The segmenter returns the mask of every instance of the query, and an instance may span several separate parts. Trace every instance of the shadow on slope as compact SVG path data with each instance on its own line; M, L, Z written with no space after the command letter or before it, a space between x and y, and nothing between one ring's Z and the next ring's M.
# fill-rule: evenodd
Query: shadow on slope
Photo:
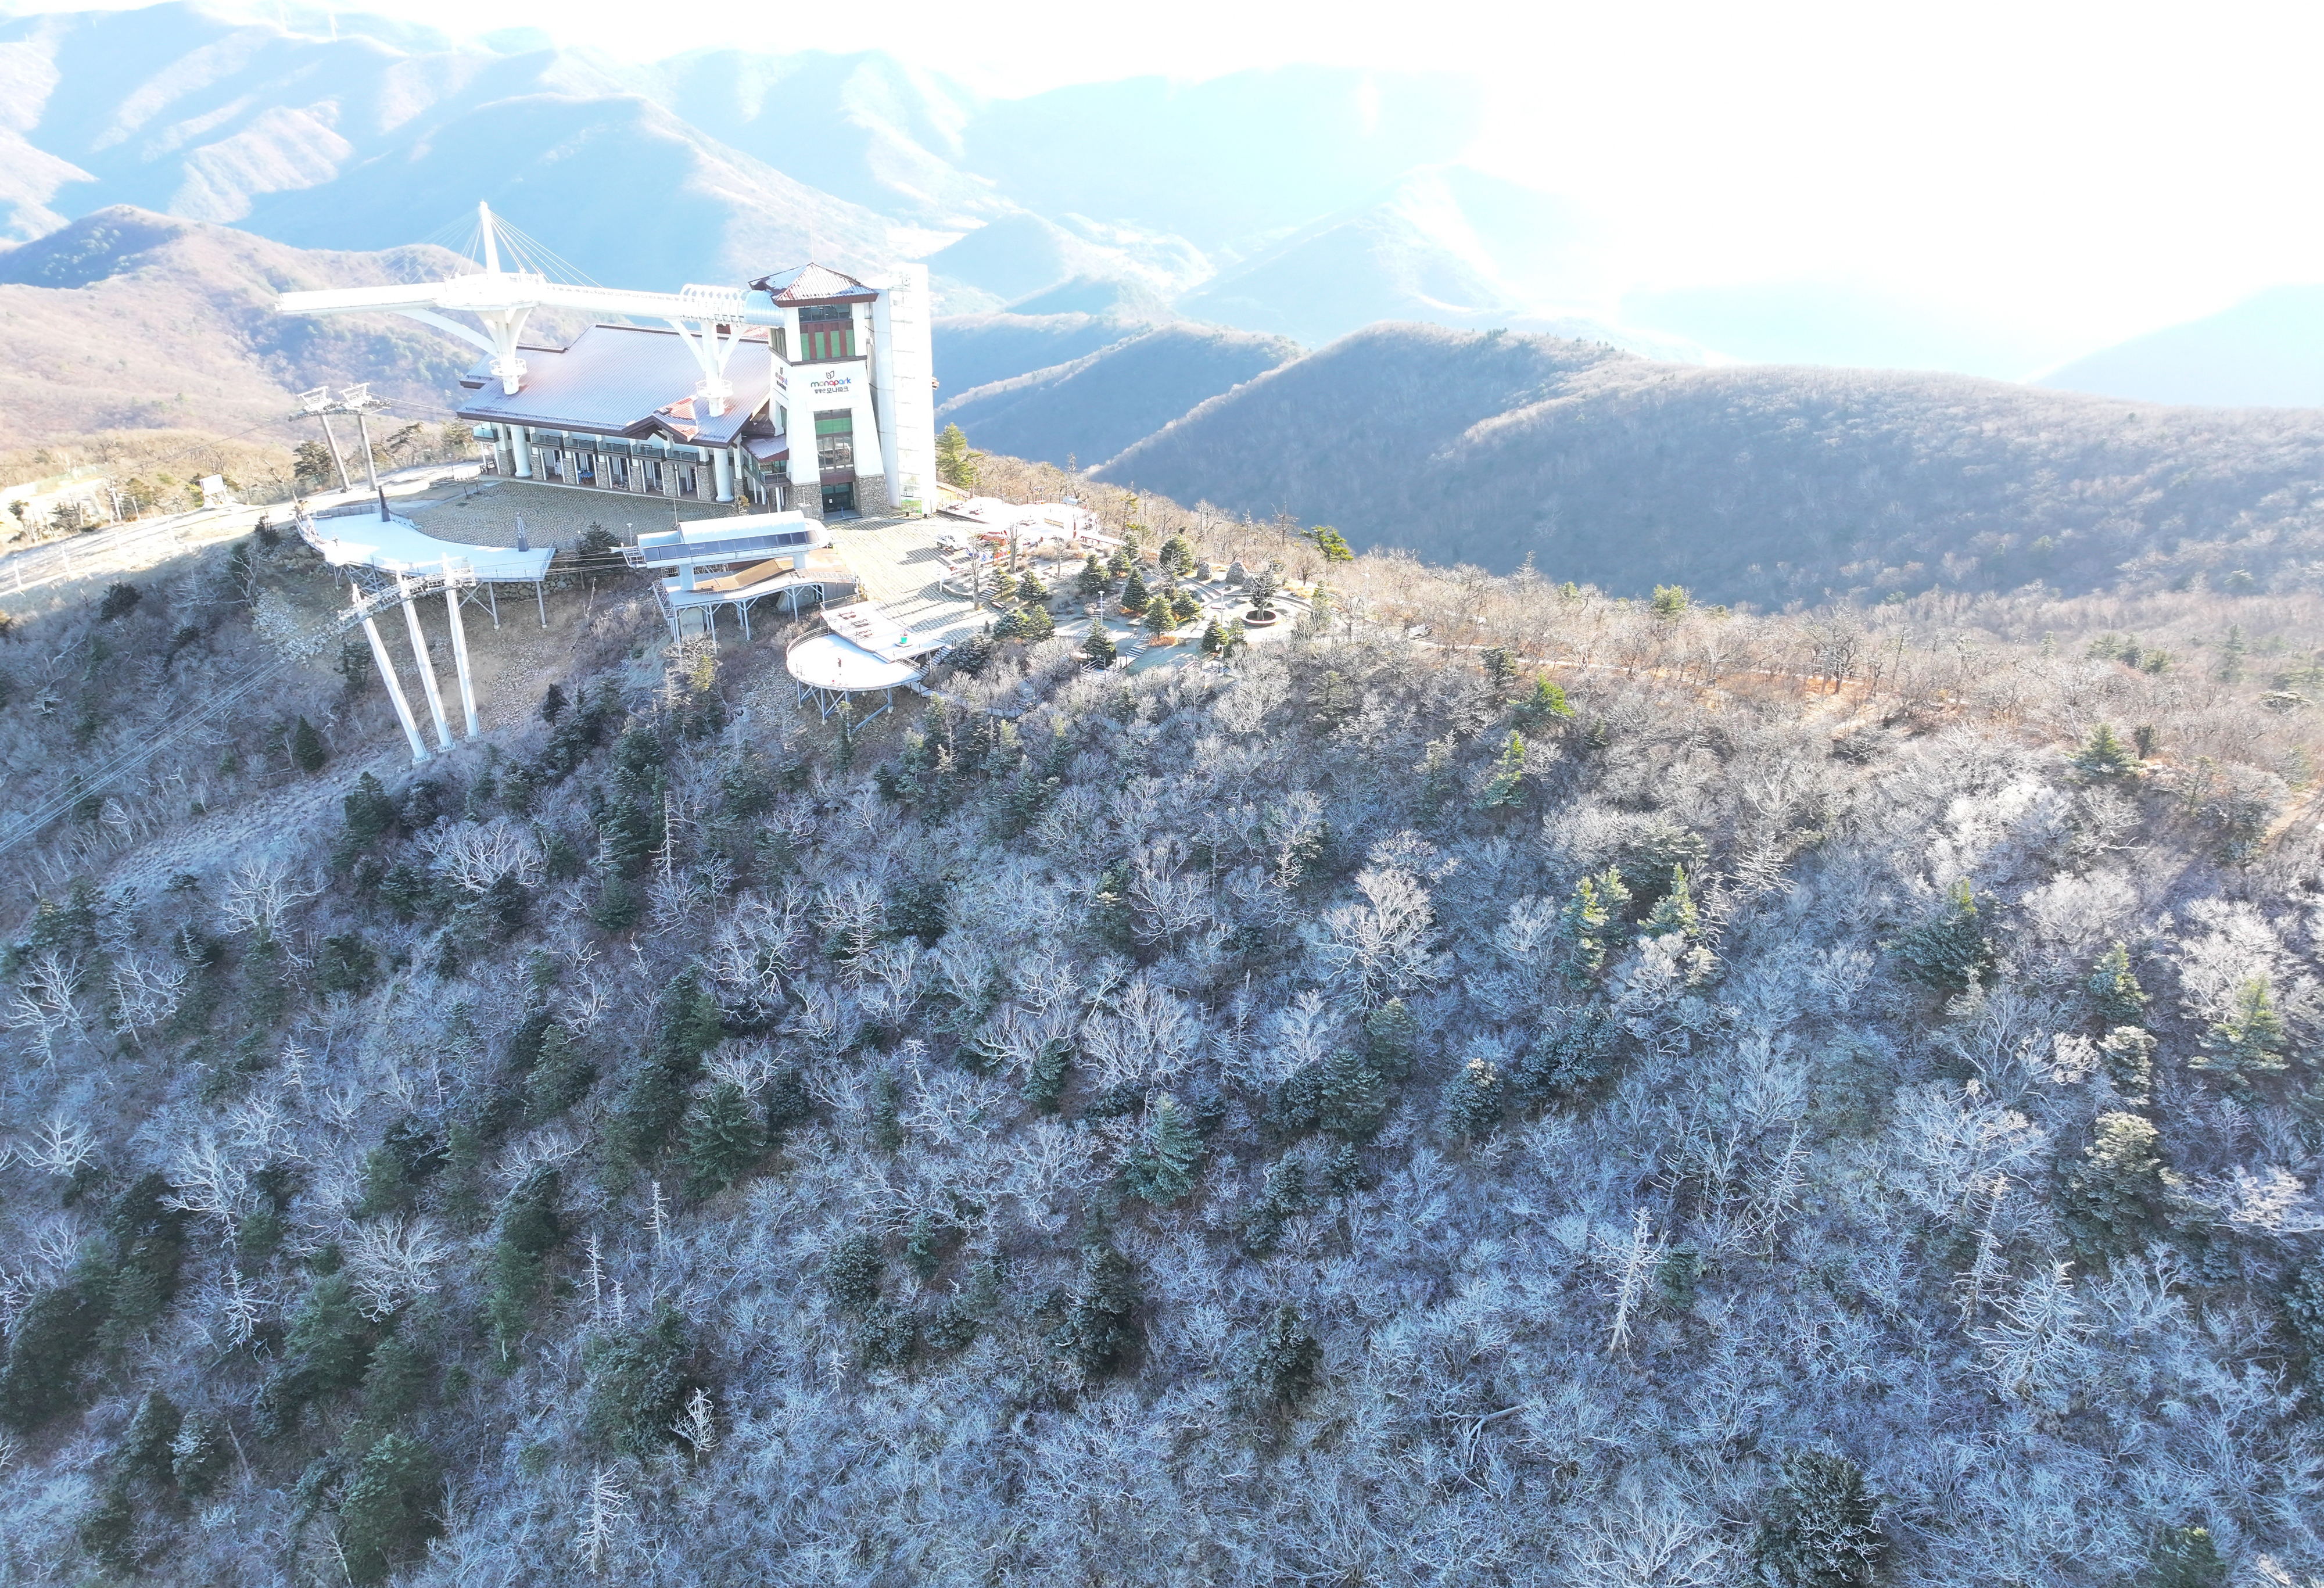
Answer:
M1076 361L967 391L939 408L938 421L957 423L978 448L1063 466L1072 458L1089 465L1111 457L1197 404L1296 358L1301 350L1286 340L1223 328L1178 324L1139 334Z

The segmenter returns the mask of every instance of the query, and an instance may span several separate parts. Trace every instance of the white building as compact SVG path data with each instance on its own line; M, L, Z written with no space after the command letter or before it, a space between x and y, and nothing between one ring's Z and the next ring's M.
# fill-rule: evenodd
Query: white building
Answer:
M469 371L457 414L477 427L490 472L553 483L703 502L745 502L770 511L796 510L816 518L927 512L933 505L934 408L924 266L907 266L881 287L810 263L751 282L748 323L708 321L708 335L730 345L726 401L715 413L702 391L694 339L686 328L596 324L563 348L520 345L524 370L515 392L502 390L488 362Z
M925 513L935 507L934 402L927 267L908 263L870 283L811 263L757 279L748 288L692 285L675 294L572 285L501 267L493 217L480 205L485 271L430 284L286 293L278 307L290 313L400 312L472 343L487 356L465 377L456 411L474 426L492 472L564 485L802 512L811 517ZM561 349L519 340L530 312L542 307L621 315L635 324L595 324ZM446 318L445 310L473 315L481 329Z

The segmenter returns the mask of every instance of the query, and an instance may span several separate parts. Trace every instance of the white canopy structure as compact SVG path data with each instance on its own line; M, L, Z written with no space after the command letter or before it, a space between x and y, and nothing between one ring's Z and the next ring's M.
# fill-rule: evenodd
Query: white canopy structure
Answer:
M713 415L723 414L733 389L724 374L746 326L782 326L785 313L763 296L758 303L742 288L691 284L674 294L559 283L536 272L502 270L495 224L486 203L478 203L486 266L483 272L438 282L383 287L322 290L282 294L279 312L306 314L392 312L407 316L472 344L491 356L490 369L508 395L519 392L525 367L517 349L523 324L536 308L557 308L663 321L678 332L703 372L699 391ZM444 317L444 311L466 312L482 323L483 333Z
M430 537L408 520L392 516L383 519L366 510L363 514L311 519L314 548L334 567L364 566L386 571L425 575L435 572L447 556L467 565L480 581L537 583L543 579L555 552L553 547L523 550L451 542Z
M786 653L786 667L798 686L801 700L812 698L826 718L853 694L881 692L886 702L862 719L868 722L892 705L893 688L916 685L931 660L947 647L939 638L908 630L873 602L858 602L844 607L827 609L824 614L830 632L794 641Z

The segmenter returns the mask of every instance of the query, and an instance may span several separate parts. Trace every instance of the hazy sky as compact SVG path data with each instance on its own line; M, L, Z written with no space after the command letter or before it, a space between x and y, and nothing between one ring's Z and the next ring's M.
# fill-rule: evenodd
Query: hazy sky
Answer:
M1368 0L1328 5L1187 0L1159 7L1094 6L1086 0L881 0L875 5L761 8L767 31L754 33L733 8L674 8L653 16L610 0L405 0L366 7L465 33L521 23L598 49L659 53L711 43L771 50L881 48L1000 96L1138 73L1195 77L1294 61L1463 72L1478 78L1487 121L1473 162L1578 201L1603 223L1614 275L1643 291L1760 282L1852 294L1877 315L1901 301L1931 328L1995 341L1991 358L2031 367L2135 332L2216 310L2264 285L2324 279L2324 236L2312 172L2319 132L2313 79L2324 7L2277 5L1684 4L1488 5L1431 11ZM273 0L244 0L240 9L273 15Z

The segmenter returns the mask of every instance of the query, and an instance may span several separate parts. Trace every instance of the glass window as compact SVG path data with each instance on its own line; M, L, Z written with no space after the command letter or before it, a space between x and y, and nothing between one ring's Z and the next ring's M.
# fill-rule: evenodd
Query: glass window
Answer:
M818 469L850 469L853 467L853 413L849 411L816 412L815 421Z

